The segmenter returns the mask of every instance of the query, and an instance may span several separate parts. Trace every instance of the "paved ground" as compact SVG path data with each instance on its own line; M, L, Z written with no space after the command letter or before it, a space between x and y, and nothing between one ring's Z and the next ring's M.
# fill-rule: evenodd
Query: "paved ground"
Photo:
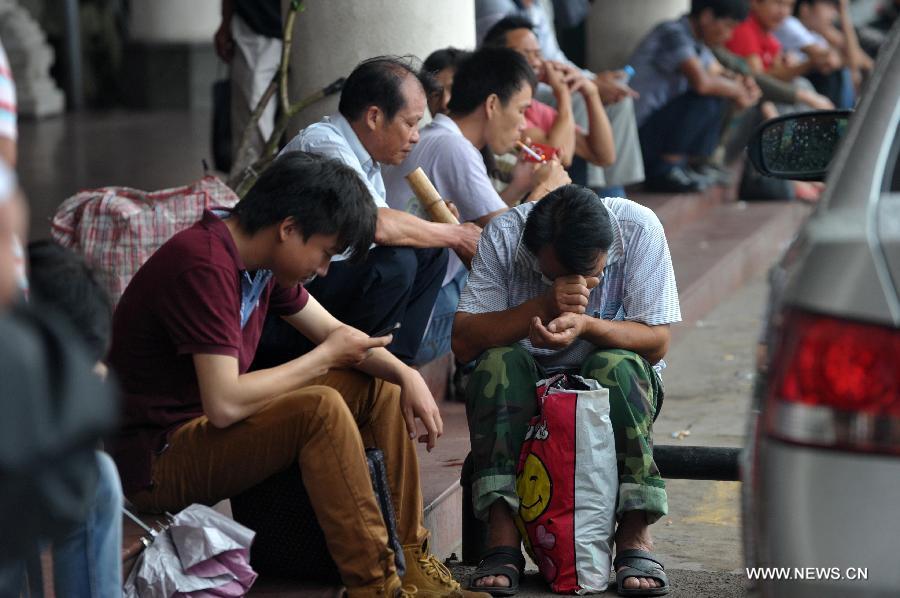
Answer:
M658 444L687 444L742 447L752 382L753 358L766 291L764 280L760 277L739 290L683 336L667 357L669 368L665 371L666 397L663 410L657 423L655 437ZM667 565L673 590L669 595L678 598L727 598L747 595L743 571L739 514L739 482L672 480L669 484L670 514L653 527L656 549ZM532 571L524 582L522 597L552 596L536 572ZM464 578L473 568L454 565L453 570L458 579ZM685 431L691 432L679 439L672 436ZM616 595L613 589L603 595Z

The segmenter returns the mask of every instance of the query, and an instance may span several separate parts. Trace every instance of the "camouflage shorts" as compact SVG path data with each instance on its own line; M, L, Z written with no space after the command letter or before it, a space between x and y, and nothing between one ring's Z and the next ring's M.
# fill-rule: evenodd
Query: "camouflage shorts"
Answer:
M474 510L478 517L486 520L490 506L497 500L504 500L514 512L519 507L515 487L516 466L529 421L538 411L535 393L535 385L544 375L528 352L517 344L488 350L479 358L466 390L467 413L474 466L473 487ZM665 486L653 459L652 425L662 401L662 386L658 375L644 359L633 352L622 350L603 350L591 353L577 373L596 380L610 392L610 417L615 437L619 480L617 514L637 510L646 511L649 523L668 513Z

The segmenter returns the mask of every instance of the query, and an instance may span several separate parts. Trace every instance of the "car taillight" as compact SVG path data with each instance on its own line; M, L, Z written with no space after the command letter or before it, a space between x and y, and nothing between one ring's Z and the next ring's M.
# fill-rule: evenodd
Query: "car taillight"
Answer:
M770 381L764 415L767 435L789 442L856 451L900 454L900 330L881 326L818 315L798 310L788 310L784 315L775 352L770 363Z

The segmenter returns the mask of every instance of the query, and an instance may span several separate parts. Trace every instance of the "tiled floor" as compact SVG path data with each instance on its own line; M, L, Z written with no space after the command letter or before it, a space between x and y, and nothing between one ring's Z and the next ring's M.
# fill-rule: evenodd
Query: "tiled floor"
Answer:
M49 221L56 207L66 198L82 189L112 185L125 185L147 190L161 189L186 184L203 176L202 159L210 161L210 114L204 111L186 112L115 112L79 113L37 121L22 120L19 124L19 177L31 208L30 238L36 239L49 237Z

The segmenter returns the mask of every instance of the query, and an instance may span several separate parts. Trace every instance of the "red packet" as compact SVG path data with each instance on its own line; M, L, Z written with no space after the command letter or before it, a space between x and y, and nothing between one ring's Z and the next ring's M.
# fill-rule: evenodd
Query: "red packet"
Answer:
M522 158L528 162L546 162L558 156L559 152L558 148L537 142L532 142L528 147L534 151L541 158L540 160L531 155L527 152L522 152Z

